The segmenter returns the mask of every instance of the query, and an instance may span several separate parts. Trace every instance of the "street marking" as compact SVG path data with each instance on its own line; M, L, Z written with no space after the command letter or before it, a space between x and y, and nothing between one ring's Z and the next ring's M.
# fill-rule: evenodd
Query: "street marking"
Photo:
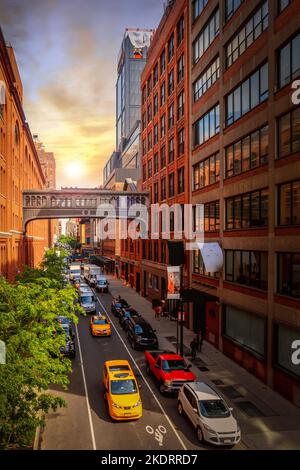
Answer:
M167 433L167 432L166 428L162 425L160 425L154 430L152 426L148 425L147 427L146 425L146 431L151 435L155 433L155 438L159 443L160 446L164 445L163 444L163 435Z
M99 302L106 313L106 314L110 320L118 336L132 360L140 374L147 387L152 395L157 404L161 410L173 431L181 445L184 450L187 450L187 448L176 430L176 429L163 407L154 393L151 388L143 373L137 363L120 334L117 329L108 312L106 308L101 301L98 296L96 292L95 294L97 297Z
M88 413L89 423L91 435L92 443L93 450L97 450L96 447L95 435L94 430L92 419L91 410L88 396L88 392L85 373L84 368L80 342L78 330L77 326L75 323L75 328L77 337L79 353L80 358L80 362L82 373L85 392L85 395Z

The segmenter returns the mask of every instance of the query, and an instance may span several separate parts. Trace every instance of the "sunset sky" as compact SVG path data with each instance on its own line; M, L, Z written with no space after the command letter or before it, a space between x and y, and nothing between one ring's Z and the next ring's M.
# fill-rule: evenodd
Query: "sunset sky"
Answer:
M102 168L115 147L115 90L117 58L125 27L156 28L163 13L163 0L0 0L0 23L6 39L14 48L24 87L25 100L24 104L25 112L33 134L38 134L47 151L54 151L57 163L57 186L94 186L102 183Z

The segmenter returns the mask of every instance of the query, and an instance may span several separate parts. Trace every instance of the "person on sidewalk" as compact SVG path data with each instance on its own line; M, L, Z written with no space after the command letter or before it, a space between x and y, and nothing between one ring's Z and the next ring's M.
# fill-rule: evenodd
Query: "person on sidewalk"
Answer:
M193 360L196 358L197 350L197 338L195 338L191 341L190 345L191 351L191 356Z
M156 319L160 320L161 310L162 310L161 306L157 305L154 309L155 315L155 319Z

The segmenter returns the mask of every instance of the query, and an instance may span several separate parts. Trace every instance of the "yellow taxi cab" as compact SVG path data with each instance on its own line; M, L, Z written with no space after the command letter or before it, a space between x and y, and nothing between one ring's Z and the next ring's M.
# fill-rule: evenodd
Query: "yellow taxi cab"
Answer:
M142 418L142 404L138 386L135 376L131 367L127 360L113 360L111 361L105 361L103 368L103 376L105 391L105 397L107 404L110 417L115 420L130 420Z
M94 336L111 336L111 325L109 321L106 316L102 315L96 316L98 315L95 315L91 317L90 322L90 326L91 334Z

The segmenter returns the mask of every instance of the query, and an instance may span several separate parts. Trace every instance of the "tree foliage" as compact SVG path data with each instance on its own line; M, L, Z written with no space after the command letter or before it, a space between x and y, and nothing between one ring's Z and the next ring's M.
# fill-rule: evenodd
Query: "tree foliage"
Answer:
M0 448L7 448L12 445L23 446L31 444L37 426L43 423L43 414L60 406L64 406L64 402L60 397L52 395L48 390L50 385L56 384L66 388L68 384L68 374L71 370L71 361L60 354L60 347L64 345L65 340L64 335L57 335L58 322L56 316L61 315L68 317L72 322L77 322L75 298L77 293L74 288L70 286L62 289L59 280L55 277L61 267L60 258L50 250L46 255L42 269L38 270L27 269L25 277L19 282L13 285L0 278L0 339L6 343L6 365L0 365Z

